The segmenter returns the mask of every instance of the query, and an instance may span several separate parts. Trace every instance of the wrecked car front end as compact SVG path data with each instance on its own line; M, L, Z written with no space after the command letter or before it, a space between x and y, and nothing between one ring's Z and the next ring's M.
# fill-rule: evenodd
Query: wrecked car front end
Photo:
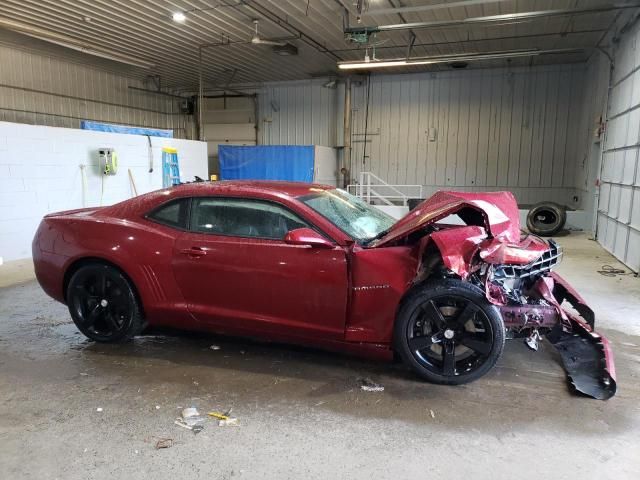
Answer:
M482 281L488 300L500 309L508 336L512 338L522 338L531 349L537 350L539 340L544 336L559 352L569 379L574 389L591 397L604 400L613 396L616 391L615 368L612 353L607 340L594 331L594 313L581 296L561 277L552 271L562 260L562 248L554 241L550 239L545 250L541 253L534 249L539 256L527 264L518 263L517 258L511 259L513 263L486 263L480 268ZM536 247L546 242L538 238L535 243ZM496 260L485 255L484 261ZM525 241L530 241L530 237L525 237ZM484 254L481 247L480 258Z
M445 192L441 191L422 203L412 212L398 222L386 236L375 242L374 246L390 245L396 242L418 243L418 257L422 263L416 281L422 281L430 276L435 254L441 263L445 276L450 275L471 283L484 291L488 301L497 307L501 313L508 338L523 338L530 348L537 350L539 340L544 337L555 346L562 358L566 372L575 390L598 399L608 399L616 393L616 380L612 352L606 339L594 331L594 313L581 296L563 279L553 271L562 259L562 249L555 241L524 234L520 231L519 212L515 199L510 192L477 193ZM446 223L453 216L458 217L462 224Z

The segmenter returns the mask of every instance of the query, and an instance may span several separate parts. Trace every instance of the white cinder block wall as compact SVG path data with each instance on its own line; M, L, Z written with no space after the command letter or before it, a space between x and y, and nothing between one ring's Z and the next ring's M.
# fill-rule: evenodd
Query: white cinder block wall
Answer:
M0 122L0 256L5 261L31 257L31 241L42 216L48 213L62 210L112 204L132 197L133 193L128 173L130 168L139 194L162 188L162 146L170 146L178 149L182 181L192 181L195 174L206 179L208 175L206 143L187 140L151 137L154 171L149 174L148 138L143 136L87 131L81 130ZM97 150L102 147L114 148L118 155L119 171L115 176L103 176L99 170ZM83 199L83 181L81 164L86 174L86 194Z

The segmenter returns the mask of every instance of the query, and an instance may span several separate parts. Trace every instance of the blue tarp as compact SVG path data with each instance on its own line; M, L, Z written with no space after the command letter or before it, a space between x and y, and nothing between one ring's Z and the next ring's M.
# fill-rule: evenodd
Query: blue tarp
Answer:
M218 149L219 154L220 174L222 180L241 179L279 180L307 182L313 182L314 156L314 149L312 145L307 146L291 145L272 145L248 146L220 145Z
M132 134L158 137L173 138L173 130L168 130L149 128L135 127L90 121L86 120L82 120L80 123L80 129L106 132L117 133Z

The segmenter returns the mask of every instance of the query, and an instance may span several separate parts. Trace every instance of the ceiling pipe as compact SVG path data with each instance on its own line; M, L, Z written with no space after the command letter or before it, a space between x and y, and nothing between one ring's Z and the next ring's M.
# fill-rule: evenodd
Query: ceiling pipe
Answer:
M512 40L555 37L577 35L590 34L606 32L607 29L602 28L600 29L595 29L575 30L568 32L559 31L547 33L537 33L525 35L513 35L472 39L468 40L421 43L414 43L412 47L438 47L450 45L454 45L458 46L468 44L472 44ZM333 50L338 53L349 52L361 52L365 50L366 46L358 45L354 47ZM400 49L408 47L408 45L382 45L376 46L376 51L379 52L385 50Z
M441 3L429 5L406 7L382 8L366 10L362 12L362 16L389 15L407 13L413 13L427 11L432 11L442 9L449 9L459 7L464 7L481 5L485 4L506 2L512 0L465 0L446 3Z
M132 86L128 86L128 89L132 90L146 93L174 98L183 100L190 97L173 94L166 92L161 91L159 90L155 90L143 88Z
M349 168L351 161L351 121L352 117L351 102L351 77L347 76L345 80L343 128L343 140L342 165L340 172L342 175L342 187L346 189L350 181L349 178L350 177Z
M383 59L378 61L348 62L341 62L337 64L340 70L366 70L382 68L392 68L439 64L464 61L474 61L537 56L542 55L557 54L580 53L585 49L564 49L546 50L531 49L527 50L498 51L475 54L464 54L424 57Z
M620 10L640 8L640 4L622 4L599 7L576 9L546 10L542 11L526 12L467 18L460 20L431 21L383 25L379 26L371 26L351 27L346 29L344 33L351 34L370 34L387 31L396 31L412 29L433 28L441 28L459 26L483 24L508 23L518 23L547 17L560 16L603 13Z

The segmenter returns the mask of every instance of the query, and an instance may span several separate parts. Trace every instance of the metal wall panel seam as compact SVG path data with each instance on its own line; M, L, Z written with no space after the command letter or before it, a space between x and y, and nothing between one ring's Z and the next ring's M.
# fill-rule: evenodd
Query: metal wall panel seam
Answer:
M23 92L39 94L61 98L86 102L90 102L113 107L119 107L123 108L167 115L182 115L179 113L155 110L147 108L124 104L115 103L106 101L69 95L34 89L12 85L0 83L0 88L5 88L23 91Z

